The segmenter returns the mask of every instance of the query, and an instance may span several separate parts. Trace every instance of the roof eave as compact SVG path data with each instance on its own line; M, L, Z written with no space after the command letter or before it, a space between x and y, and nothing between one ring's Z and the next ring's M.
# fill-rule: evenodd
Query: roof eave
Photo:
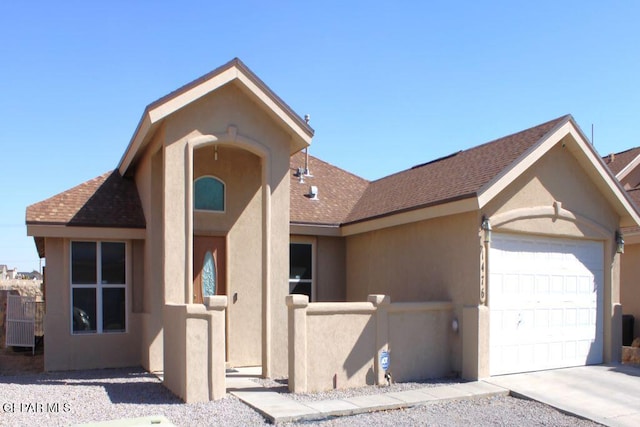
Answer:
M146 229L143 227L120 227L98 226L72 226L61 223L55 223L27 222L27 235L36 238L83 238L106 239L112 239L116 238L137 240L146 238Z
M342 225L342 235L346 236L416 222L445 216L465 213L479 210L478 199L476 193L470 193L448 199L413 207L347 222Z
M338 237L342 236L340 224L326 224L306 222L296 222L292 221L290 224L290 234L295 235L302 235L325 236L333 236Z
M640 165L640 155L638 155L631 161L619 172L615 175L616 178L620 181L621 181L633 170L639 165Z

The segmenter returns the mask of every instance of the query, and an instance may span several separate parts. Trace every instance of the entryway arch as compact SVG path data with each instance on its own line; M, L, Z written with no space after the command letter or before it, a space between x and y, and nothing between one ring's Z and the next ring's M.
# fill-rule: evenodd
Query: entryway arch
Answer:
M229 126L226 133L201 135L188 139L185 148L185 222L186 226L185 253L185 301L189 302L193 301L194 213L193 197L194 167L194 151L210 146L221 147L232 147L250 152L260 159L261 169L261 264L260 268L261 274L262 313L261 320L261 358L264 377L269 375L270 336L270 279L271 239L270 235L271 209L271 150L261 142L241 134L236 126ZM240 255L230 248L227 252L227 258ZM234 295L230 295L229 308L232 309Z

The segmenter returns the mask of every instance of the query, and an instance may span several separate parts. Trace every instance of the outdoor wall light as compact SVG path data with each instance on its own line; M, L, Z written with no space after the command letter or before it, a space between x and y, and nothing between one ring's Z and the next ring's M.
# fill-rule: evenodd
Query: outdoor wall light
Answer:
M620 231L616 231L615 237L616 243L616 252L620 254L624 253L624 244L625 244L623 236L621 232Z
M484 215L482 219L481 227L484 232L484 242L486 243L490 243L491 241L491 236L492 230L491 225L488 218Z
M459 331L459 323L457 319L455 317L452 321L451 327L453 332L456 333Z

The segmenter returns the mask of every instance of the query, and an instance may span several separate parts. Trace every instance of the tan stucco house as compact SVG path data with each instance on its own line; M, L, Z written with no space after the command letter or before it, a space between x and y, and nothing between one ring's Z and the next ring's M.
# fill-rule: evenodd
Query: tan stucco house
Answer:
M623 314L632 315L635 321L632 329L629 324L631 333L629 339L640 335L640 226L631 226L622 228L625 249L621 257L620 295L623 308ZM637 208L640 207L640 146L625 151L611 154L603 158L604 161L618 179Z
M394 302L447 301L451 308L443 352L447 370L471 379L506 373L615 361L620 359L620 262L615 239L622 227L637 227L640 219L628 195L569 115L371 182L306 154L314 131L237 58L210 73L147 106L117 169L27 208L26 226L46 264L45 370L57 370L140 365L151 371L164 371L171 389L179 394L188 388L191 356L206 365L220 347L226 367L260 365L266 378L288 376L287 294L304 292L312 302L366 301L369 294L384 294ZM214 313L222 310L222 335L213 333Z

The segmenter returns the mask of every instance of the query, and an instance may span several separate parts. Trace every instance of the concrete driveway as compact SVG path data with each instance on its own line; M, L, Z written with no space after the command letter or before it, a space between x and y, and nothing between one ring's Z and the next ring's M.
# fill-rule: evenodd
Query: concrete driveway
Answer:
M523 396L549 405L565 412L589 419L608 426L640 426L640 368L628 365L596 365L492 377L484 381L510 390L514 396Z

